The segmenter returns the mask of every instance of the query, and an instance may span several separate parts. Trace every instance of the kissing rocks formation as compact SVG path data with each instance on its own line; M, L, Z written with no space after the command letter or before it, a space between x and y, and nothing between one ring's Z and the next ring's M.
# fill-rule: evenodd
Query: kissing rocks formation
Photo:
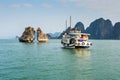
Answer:
M26 27L24 32L23 32L21 37L19 39L20 42L26 42L30 43L34 41L35 39L35 31L33 27L29 26L30 27ZM45 42L49 40L47 39L49 39L47 34L43 33L41 29L39 27L36 32L37 32L37 40L40 42Z

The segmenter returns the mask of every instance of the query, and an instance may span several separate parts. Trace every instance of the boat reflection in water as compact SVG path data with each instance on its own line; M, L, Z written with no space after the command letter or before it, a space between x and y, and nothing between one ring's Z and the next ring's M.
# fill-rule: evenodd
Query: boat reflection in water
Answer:
M78 49L74 49L75 53L75 55L77 55L79 57L89 57L91 53L92 52L88 49L80 48L76 48Z
M68 59L66 60L70 62L68 66L68 62L67 64L67 68L69 70L65 72L70 72L71 70L72 76L72 80L84 80L82 79L87 80L94 80L92 76L92 72L93 68L91 65L91 55L90 57L91 53L91 50L90 49L81 48L77 48L73 49L65 49L67 50L72 54L68 54L72 56L68 57L69 56L65 57L65 60Z

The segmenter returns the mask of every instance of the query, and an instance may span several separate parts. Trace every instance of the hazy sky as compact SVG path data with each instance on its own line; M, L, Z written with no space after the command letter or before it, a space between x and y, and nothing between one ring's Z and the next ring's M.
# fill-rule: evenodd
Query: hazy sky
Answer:
M30 26L34 27L36 30L38 26L39 27L45 32L47 33L52 32L60 32L64 30L65 28L65 22L67 19L69 23L69 16L72 16L72 26L73 26L79 21L84 22L82 23L86 26L84 27L88 27L88 25L96 19L102 17L106 19L110 19L113 23L113 24L116 22L120 22L120 0L0 0L0 38L6 38L15 37L16 35L21 36L22 32L23 32L25 27Z

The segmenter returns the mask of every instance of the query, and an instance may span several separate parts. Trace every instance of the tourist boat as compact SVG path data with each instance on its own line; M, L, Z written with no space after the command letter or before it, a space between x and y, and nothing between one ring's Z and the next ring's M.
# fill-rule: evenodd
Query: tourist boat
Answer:
M88 48L93 45L92 44L92 43L88 41L88 38L90 34L85 33L81 33L81 31L75 30L71 30L70 33L67 34L67 33L64 34L62 38L61 43L64 47L69 48Z

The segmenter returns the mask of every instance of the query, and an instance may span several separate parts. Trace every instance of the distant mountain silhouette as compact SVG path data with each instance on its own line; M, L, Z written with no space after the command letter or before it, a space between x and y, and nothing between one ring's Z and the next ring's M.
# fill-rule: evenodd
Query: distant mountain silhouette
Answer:
M50 39L57 39L60 35L62 33L58 32L54 32L56 33L47 33L47 35L48 35Z
M85 32L84 24L82 22L78 22L75 26L74 29L77 30L81 30L81 32Z
M113 26L112 22L108 19L106 21L104 18L101 18L97 19L90 24L86 29L86 31L82 22L78 22L75 26L76 27L72 27L74 28L72 29L81 30L82 34L84 31L84 33L88 33L91 34L90 37L90 39L120 39L120 22L118 22ZM65 33L69 33L71 28L69 27L64 31L62 32L58 38L62 38L62 35Z
M112 39L113 37L113 27L112 23L109 19L107 20L103 20L105 19L102 18L98 19L92 22L88 28L86 29L86 33L90 33L91 34L90 38L93 39Z
M120 22L117 22L114 26L113 30L114 36L113 38L116 39L120 39Z

